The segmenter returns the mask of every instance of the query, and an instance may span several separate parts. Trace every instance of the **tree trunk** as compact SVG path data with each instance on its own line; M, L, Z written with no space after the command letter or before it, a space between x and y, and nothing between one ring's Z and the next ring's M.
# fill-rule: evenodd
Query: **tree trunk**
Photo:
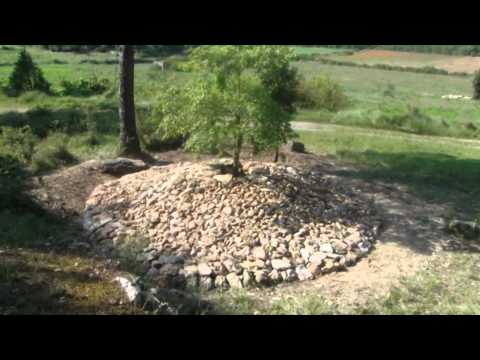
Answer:
M279 160L279 151L280 151L278 147L275 149L274 162L275 163L277 163Z
M120 85L120 100L119 109L121 134L120 135L120 153L124 156L137 156L141 154L140 144L137 132L135 113L134 86L134 49L133 45L122 45L120 52L120 71L119 75Z
M243 174L242 170L242 166L240 161L240 157L243 144L243 136L244 135L240 134L237 139L234 156L234 161L233 165L234 169L233 170L234 174L232 174L236 177L240 176Z

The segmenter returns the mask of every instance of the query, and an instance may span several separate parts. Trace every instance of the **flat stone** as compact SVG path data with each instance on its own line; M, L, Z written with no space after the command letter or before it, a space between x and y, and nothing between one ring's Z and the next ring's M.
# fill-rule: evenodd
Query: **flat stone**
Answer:
M326 254L322 252L319 252L312 254L309 259L309 262L312 263L319 265L323 264L326 258L327 258L327 254Z
M253 249L252 254L255 258L261 260L265 260L267 256L265 250L261 247L257 247Z
M275 259L271 261L273 269L278 270L276 271L281 271L289 269L293 266L292 265L289 259L284 258L282 259Z
M296 272L299 280L302 281L304 281L313 279L314 275L304 266L300 266L296 268Z
M233 179L233 175L229 174L225 174L227 175L218 175L213 177L213 179L223 184L223 185L227 185L231 183Z
M203 263L199 265L198 266L198 271L199 275L203 277L210 276L211 276L213 272L209 265Z

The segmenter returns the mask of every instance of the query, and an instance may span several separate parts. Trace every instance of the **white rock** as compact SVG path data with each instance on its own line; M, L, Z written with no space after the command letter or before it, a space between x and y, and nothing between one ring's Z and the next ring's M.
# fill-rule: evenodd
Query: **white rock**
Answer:
M272 260L272 266L275 270L280 271L286 270L291 268L292 266L292 265L289 259L284 258L282 259L276 259Z
M124 277L117 277L113 280L118 283L120 283L119 284L125 293L130 303L132 303L136 302L139 298L141 294L141 290L139 286L135 284L130 280Z
M198 266L198 274L199 272L200 276L205 277L211 276L213 272L211 268L207 264L203 263L199 265Z
M333 253L334 251L333 246L330 244L321 244L319 250L324 253Z

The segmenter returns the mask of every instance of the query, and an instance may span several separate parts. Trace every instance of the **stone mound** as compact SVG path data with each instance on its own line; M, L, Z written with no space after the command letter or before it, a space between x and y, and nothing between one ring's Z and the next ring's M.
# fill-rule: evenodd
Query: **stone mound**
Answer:
M281 165L251 162L244 165L245 177L235 179L229 174L226 162L186 163L153 168L98 186L91 195L86 205L84 225L94 241L112 249L138 237L147 238L148 244L139 258L148 269L148 276L166 287L200 286L208 290L215 288L240 288L255 285L272 285L283 281L308 280L333 271L345 270L371 251L378 226L372 206L359 195L337 192L328 177L318 172L301 170Z

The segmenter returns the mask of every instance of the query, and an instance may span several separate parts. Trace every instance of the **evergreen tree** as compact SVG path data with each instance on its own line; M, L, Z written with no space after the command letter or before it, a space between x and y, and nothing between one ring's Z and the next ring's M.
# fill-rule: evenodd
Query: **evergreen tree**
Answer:
M40 68L34 63L32 58L25 48L20 53L18 58L14 66L14 69L9 78L8 88L15 97L24 92L37 90L43 92L50 93L50 85L44 77Z

